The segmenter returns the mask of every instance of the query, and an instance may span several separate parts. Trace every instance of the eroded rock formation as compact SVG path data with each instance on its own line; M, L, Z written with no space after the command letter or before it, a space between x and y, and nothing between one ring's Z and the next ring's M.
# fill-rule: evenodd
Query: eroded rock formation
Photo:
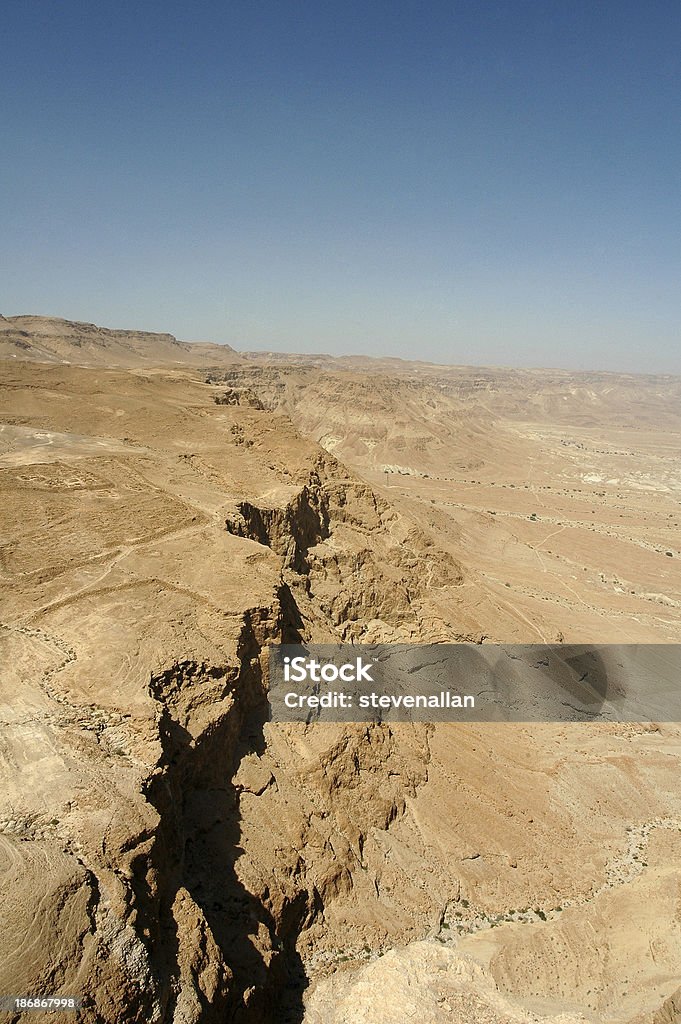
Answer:
M281 397L265 389L256 402L215 403L215 388L176 370L150 373L27 364L6 366L0 468L2 494L2 801L0 807L0 992L82 994L85 1022L299 1022L303 1019L352 1022L394 1016L405 976L434 1019L520 1021L548 1018L659 1022L674 1019L679 960L678 731L675 726L293 726L266 720L267 645L285 640L368 640L534 639L536 618L469 567L473 533L446 532L438 509L369 484L292 425Z

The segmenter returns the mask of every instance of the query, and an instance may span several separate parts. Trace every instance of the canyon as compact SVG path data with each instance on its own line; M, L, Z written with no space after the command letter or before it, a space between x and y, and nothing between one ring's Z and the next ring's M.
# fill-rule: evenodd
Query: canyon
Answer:
M79 1020L94 1022L345 1024L420 1019L425 1023L671 1024L681 1012L681 731L676 723L285 724L269 721L267 648L283 642L441 643L474 642L677 643L681 637L681 378L437 366L418 362L250 353L33 316L0 320L1 641L0 725L0 994L61 993L83 998Z

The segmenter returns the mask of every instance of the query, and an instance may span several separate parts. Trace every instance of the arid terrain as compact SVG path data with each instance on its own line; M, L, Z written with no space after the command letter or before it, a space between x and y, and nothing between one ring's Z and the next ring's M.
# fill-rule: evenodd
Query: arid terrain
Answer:
M267 644L298 641L681 642L681 378L437 366L388 360L267 355L37 317L0 319L0 442L2 621L0 768L0 995L62 994L82 997L85 1023L290 1024L507 1024L671 1024L681 1018L681 732L677 724L284 725L267 721ZM10 1021L48 1018L9 1013Z

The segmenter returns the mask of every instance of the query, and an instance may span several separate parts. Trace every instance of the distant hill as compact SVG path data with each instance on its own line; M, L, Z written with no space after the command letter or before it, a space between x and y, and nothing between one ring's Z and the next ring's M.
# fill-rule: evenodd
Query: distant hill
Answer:
M240 361L240 356L228 345L181 342L169 334L127 330L116 330L100 327L94 324L42 316L25 315L5 318L0 315L0 358L88 366L122 367L176 365L208 367L230 365Z

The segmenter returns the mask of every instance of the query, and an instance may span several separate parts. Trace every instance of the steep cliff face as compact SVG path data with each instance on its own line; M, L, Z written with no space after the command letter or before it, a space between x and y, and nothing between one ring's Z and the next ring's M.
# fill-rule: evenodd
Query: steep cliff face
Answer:
M208 1022L300 1019L300 999L307 977L296 945L302 933L322 921L324 910L339 895L352 892L354 872L365 871L361 852L369 827L385 829L404 811L404 795L424 777L425 742L418 743L411 765L387 730L353 731L327 739L309 775L294 767L293 736L268 723L263 676L266 665L265 645L288 636L291 598L285 610L273 594L273 604L244 612L229 656L218 659L210 644L186 657L168 660L150 675L142 710L121 726L120 715L100 706L90 712L103 726L103 715L112 716L114 736L98 729L95 751L80 749L81 775L91 792L86 799L73 779L58 820L42 823L39 837L31 823L7 822L2 847L6 857L6 909L24 907L4 936L8 946L0 976L27 991L56 987L85 994L82 1020ZM34 929L26 915L36 883L42 877L44 917L40 920L42 943L26 955L18 935ZM61 705L82 718L80 704L68 696ZM59 737L73 757L73 737ZM128 779L116 781L116 761ZM392 779L382 776L390 764Z
M161 663L138 691L137 711L132 714L113 711L117 697L84 706L68 684L58 686L60 722L50 710L41 725L48 741L59 746L65 767L52 800L57 816L47 822L44 814L1 823L0 848L4 859L2 896L9 926L3 937L2 986L24 992L69 992L84 996L83 1021L210 1021L262 1019L269 986L275 984L286 931L255 895L246 890L235 874L234 864L239 852L239 793L232 779L242 759L264 749L263 731L266 709L261 660L263 644L281 634L281 610L275 600L271 605L247 609L231 627L235 641L221 652L209 643ZM77 717L96 739L89 745L67 723ZM40 893L37 918L35 896L36 885ZM6 745L16 738L6 729Z
M88 371L34 370L31 400L45 387L45 399L23 409L52 432L49 452L25 444L32 427L23 425L1 470L10 543L4 567L17 581L12 606L4 605L5 664L14 668L4 675L7 808L1 821L3 898L10 925L2 941L1 989L83 993L85 1022L300 1021L307 977L368 944L378 946L413 925L413 912L380 889L383 857L375 834L389 834L428 775L428 728L279 726L266 720L266 644L307 639L402 638L443 628L432 592L446 597L454 620L461 575L452 559L430 566L428 538L331 457L300 438L287 422L257 408L215 404L202 388L101 374L92 413L103 436L94 452L84 432L89 399L69 400L68 388L89 381ZM34 921L35 890L45 911ZM11 537L31 530L23 549ZM417 912L427 919L431 904L426 899Z
M161 1020L210 1022L266 1019L283 976L296 976L295 934L314 909L303 890L294 892L276 909L244 886L234 866L240 850L240 788L233 779L242 761L253 758L256 793L273 784L273 775L261 760L265 747L263 729L267 711L263 671L263 645L282 635L281 609L276 604L271 608L250 610L245 616L236 647L236 663L226 665L178 663L151 677L150 689L160 708L159 730L163 755L143 786L143 793L160 817L150 852L140 860L145 872L137 898L147 917L149 964L159 992L154 1010Z
M343 528L370 531L378 541L398 517L364 485L338 477L339 464L318 456L306 484L282 507L263 507L240 501L237 515L226 523L229 531L271 548L280 558L281 576L273 607L248 615L237 646L238 667L179 664L152 678L151 691L163 708L159 724L164 755L144 792L161 817L151 859L158 855L157 882L144 894L157 928L149 947L155 957L155 975L163 980L163 1016L205 1022L229 1019L252 1021L299 1019L307 969L299 949L318 945L318 936L330 930L325 917L335 900L370 909L360 933L373 944L386 938L376 872L381 861L365 857L365 844L372 830L386 831L405 812L406 800L428 776L428 727L404 728L400 740L389 727L325 728L310 750L308 730L268 724L265 694L266 645L271 642L337 638L353 628L359 637L371 622L385 636L399 637L406 621L412 630L419 619L407 596L397 601L373 552L355 551L354 571L345 572L337 551L331 552L335 573L329 585L328 555L319 548ZM177 917L190 913L202 925L187 932ZM164 943L163 919L177 938L170 953ZM366 589L367 573L383 582L379 592ZM333 585L342 581L343 600L334 606ZM336 948L348 945L349 929L335 937ZM409 578L401 568L399 581L406 590ZM386 541L389 557L396 541Z
M481 635L462 631L464 619L457 590L463 582L463 572L449 552L434 549L432 542L414 523L397 513L385 500L352 475L329 453L318 453L305 483L286 504L277 506L241 500L226 524L228 531L268 547L283 558L283 577L299 603L300 612L313 630L316 622L324 629L333 629L344 639L375 641L467 639L476 639Z

